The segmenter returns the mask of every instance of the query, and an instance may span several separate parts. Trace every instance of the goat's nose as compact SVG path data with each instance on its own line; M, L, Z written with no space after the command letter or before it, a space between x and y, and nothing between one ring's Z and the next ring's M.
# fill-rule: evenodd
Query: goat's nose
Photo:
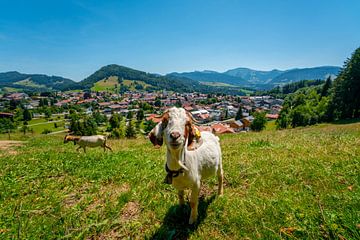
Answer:
M170 134L170 135L173 140L175 140L179 138L180 137L180 133L176 131L175 131Z

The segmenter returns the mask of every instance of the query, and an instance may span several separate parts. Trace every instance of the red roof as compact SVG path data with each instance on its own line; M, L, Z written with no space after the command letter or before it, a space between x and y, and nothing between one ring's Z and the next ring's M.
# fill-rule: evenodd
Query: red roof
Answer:
M209 126L197 126L197 127L200 132L207 131L211 132L212 130L213 129Z
M235 131L231 128L220 123L219 123L212 125L212 129L215 133L219 134L230 133L235 133Z
M198 117L204 120L209 118L209 114L200 114Z
M192 111L193 109L193 107L189 106L184 106L184 109L188 111Z
M159 123L161 120L162 119L160 115L155 114L151 114L145 119L148 121L153 121L155 123Z
M266 118L273 119L278 119L279 118L279 114L266 114L266 116L265 114Z

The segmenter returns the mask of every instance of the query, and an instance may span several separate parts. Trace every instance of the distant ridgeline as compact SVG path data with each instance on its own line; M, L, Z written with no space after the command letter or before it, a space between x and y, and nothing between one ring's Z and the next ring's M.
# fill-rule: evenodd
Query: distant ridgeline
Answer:
M297 69L298 68L281 71L276 69L269 71L260 71L247 68L236 68L222 73L213 71L201 71L178 73L171 73L170 75L181 77L184 77L203 82L218 82L238 86L261 90L271 89L277 86L281 86L286 84L303 80L318 80L316 79L325 80L328 76L335 78L340 71L340 67L332 66L324 66L320 67Z
M245 68L239 68L220 73L212 71L208 71L183 73L172 73L164 76L145 72L114 64L110 64L101 68L91 75L80 82L76 82L70 79L57 76L49 76L42 74L23 74L15 71L11 72L0 73L0 88L4 91L15 91L34 92L55 91L78 90L89 90L100 91L107 90L115 92L119 92L131 89L140 91L145 90L149 91L166 90L180 92L190 92L215 93L235 95L244 95L253 89L270 89L276 86L299 81L306 79L324 79L328 76L335 77L339 70L339 67L321 67L302 69L294 69L283 71L278 70L266 71L258 71Z
M15 90L24 91L42 92L44 91L55 90L62 91L74 89L79 88L79 84L69 79L57 76L49 76L42 74L24 74L14 71L10 72L0 73L0 88L11 88Z

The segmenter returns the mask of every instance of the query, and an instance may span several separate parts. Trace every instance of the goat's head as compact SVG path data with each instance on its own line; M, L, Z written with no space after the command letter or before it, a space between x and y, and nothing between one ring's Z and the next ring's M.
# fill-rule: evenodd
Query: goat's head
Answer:
M174 107L169 109L164 113L162 117L161 122L156 125L149 134L149 138L155 147L159 147L165 142L169 150L174 150L181 149L187 143L188 147L194 139L195 135L195 128L193 124L193 119L190 113L185 111L183 108L178 108Z
M68 142L69 142L69 135L67 135L69 134L65 135L64 140L64 144Z
M76 145L76 141L75 140L71 135L67 134L66 136L65 134L64 140L64 144L70 142L68 141L73 141L74 143L74 145Z

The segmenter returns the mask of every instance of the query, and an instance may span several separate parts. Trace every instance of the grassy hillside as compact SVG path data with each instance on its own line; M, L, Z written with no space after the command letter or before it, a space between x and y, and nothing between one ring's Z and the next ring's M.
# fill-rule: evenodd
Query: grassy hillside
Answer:
M99 91L118 92L116 89L117 87L118 91L120 89L120 85L117 76L112 76L107 78L106 78L95 83L94 82L94 86L90 89L93 91ZM124 79L123 81L122 79L122 84L127 87L128 87L129 90L134 91L137 89L135 87L137 84L140 85L145 89L148 87L151 87L151 85L147 84L143 81L132 80L128 80Z
M351 124L321 125L315 127L221 136L226 183L224 197L216 197L216 178L206 181L203 185L201 194L199 223L194 226L187 226L189 206L183 209L177 205L177 194L173 188L162 183L165 176L164 166L165 148L157 150L145 139L111 141L114 152L104 152L99 149L90 149L87 154L75 152L76 146L71 144L63 145L61 136L48 136L36 137L22 146L0 151L0 187L0 238L44 239L49 238L84 238L105 239L118 238L147 239L316 239L324 238L360 239L360 193L359 189L360 147L360 122Z
M118 77L112 76L107 78L106 78L95 83L94 82L94 86L90 89L93 91L108 91L112 92L114 91L116 86L119 86Z

